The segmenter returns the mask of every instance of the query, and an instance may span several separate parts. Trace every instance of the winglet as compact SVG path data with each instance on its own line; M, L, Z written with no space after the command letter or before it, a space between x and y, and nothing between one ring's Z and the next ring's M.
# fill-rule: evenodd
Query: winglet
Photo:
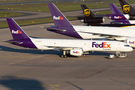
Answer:
M53 22L54 20L55 27L69 26L73 26L72 25L69 21L61 12L53 3L48 3L48 6L50 10L52 16Z

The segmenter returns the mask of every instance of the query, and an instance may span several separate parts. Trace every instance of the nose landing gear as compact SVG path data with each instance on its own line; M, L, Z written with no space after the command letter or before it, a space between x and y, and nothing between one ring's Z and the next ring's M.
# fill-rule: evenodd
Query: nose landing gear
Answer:
M122 57L123 58L127 57L127 53L125 52L116 52L116 56L118 57Z
M127 53L125 52L116 52L116 57L115 54L111 54L109 55L109 59L119 58L123 58L127 57Z

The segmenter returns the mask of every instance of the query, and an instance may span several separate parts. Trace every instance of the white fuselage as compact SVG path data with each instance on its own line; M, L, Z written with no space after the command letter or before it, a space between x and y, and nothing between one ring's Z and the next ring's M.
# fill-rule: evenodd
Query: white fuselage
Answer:
M128 20L130 19L130 15L128 14L124 14L124 15L126 18L130 23L131 24L135 24L135 20Z
M130 24L135 24L135 20L129 20Z
M130 18L129 14L123 14L128 21Z
M31 38L32 41L38 49L45 50L53 49L66 50L70 50L76 48L81 49L84 51L82 52L89 51L114 51L125 52L129 52L133 50L131 47L127 46L124 45L128 45L126 43L117 41L100 40L83 40L75 39L77 40L71 39L39 39Z
M90 39L96 37L94 38L99 37L100 37L100 34L104 34L110 36L108 35L123 37L135 37L135 26L126 28L116 27L111 27L97 26L73 26L74 28L83 39ZM94 34L99 34L97 35L92 35Z

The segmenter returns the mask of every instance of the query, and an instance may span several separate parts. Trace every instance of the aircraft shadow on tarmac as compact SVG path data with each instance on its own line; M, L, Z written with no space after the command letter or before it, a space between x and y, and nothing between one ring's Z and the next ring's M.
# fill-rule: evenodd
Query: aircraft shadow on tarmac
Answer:
M0 84L5 87L10 89L11 90L46 90L45 85L37 80L22 78L20 78L12 76L2 76L1 78L0 76L1 80L0 78Z
M62 51L58 51L46 50L42 50L44 51L40 50L28 49L23 48L25 49L17 49L13 48L0 45L0 51L6 51L13 52L24 53L37 54L49 54L60 55L58 56L62 55ZM94 55L105 56L105 57L113 53L105 52L99 52L95 51L97 52L90 52L90 54L85 54L88 55ZM77 57L75 56L68 56L71 57Z
M60 53L60 51L56 51L46 50L41 51L43 50L30 49L25 49L27 48L22 49L18 49L4 46L0 45L0 51L7 51L12 52L25 53L38 54L54 54L59 55L63 52Z
M77 90L83 90L83 89L76 85L70 82L66 81L66 83L67 83L77 88L79 89Z

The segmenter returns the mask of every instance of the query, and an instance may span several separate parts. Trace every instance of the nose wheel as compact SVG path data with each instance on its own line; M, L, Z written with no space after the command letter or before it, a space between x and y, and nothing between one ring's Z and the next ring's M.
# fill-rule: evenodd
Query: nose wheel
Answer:
M127 53L125 52L116 52L116 56L118 57L122 57L123 58L127 57Z

